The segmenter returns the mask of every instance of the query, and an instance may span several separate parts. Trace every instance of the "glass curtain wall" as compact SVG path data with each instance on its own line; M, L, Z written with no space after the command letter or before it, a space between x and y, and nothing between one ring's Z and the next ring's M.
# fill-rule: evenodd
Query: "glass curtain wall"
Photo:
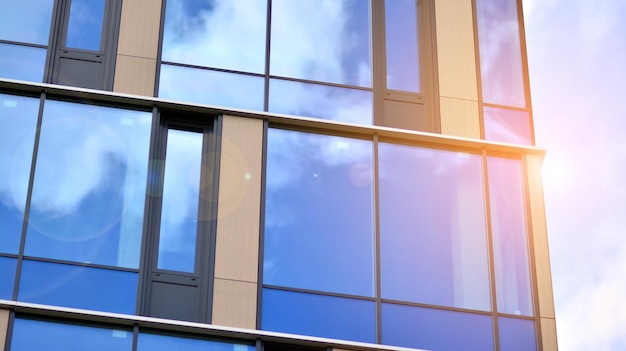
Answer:
M534 328L522 166L520 158L487 157L478 150L448 150L270 128L268 132L261 319L261 328L265 330L435 350L493 350L496 330L502 337L503 345L519 338L529 345L535 345ZM524 325L519 335L510 325Z
M370 0L272 0L217 1L199 0L167 0L165 13L158 96L164 98L216 105L365 124L374 124L373 105L373 58L386 55L373 52L372 4ZM411 94L421 93L418 51L418 8L415 0L401 1L388 1L386 28L387 83L381 86Z
M148 162L148 152L152 119L151 112L146 112L52 100L8 95L0 95L0 122L3 130L10 131L0 142L1 173L9 175L0 180L0 269L7 273L0 283L0 298L53 305L134 314L142 233ZM18 255L24 256L17 265Z

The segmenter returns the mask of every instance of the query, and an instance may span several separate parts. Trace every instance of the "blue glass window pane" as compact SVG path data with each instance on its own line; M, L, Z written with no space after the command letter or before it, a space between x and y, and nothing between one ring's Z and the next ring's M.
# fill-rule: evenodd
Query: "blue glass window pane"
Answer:
M0 43L0 77L4 78L31 81L38 82L42 82L46 58L46 49L16 45Z
M482 90L483 102L511 106L522 107L526 106L519 26L517 10L518 0L477 0L476 2Z
M82 350L97 351L130 351L132 347L133 332L129 330L110 329L80 325L58 323L35 320L16 318L14 324L10 350L13 351L39 351L43 350L50 351Z
M137 285L137 273L97 268L45 262L24 260L22 270L18 297L19 301L85 309L131 314L135 314L135 308Z
M488 170L494 261L494 267L496 282L496 290L497 308L499 312L522 315L533 315L530 281L528 245L524 194L521 161L512 159L489 157L488 162Z
M196 338L186 338L167 335L162 335L147 333L140 333L138 337L137 351L170 351L174 350L197 351L255 351L255 346L241 343L234 343Z
M264 79L260 77L182 67L163 64L160 71L159 92L159 97L182 101L254 110L263 110Z
M393 0L391 1L385 1L385 25L387 88L391 89L415 92L420 92L420 87L418 45L417 8L415 0Z
M66 47L96 51L100 51L100 46L104 16L105 0L71 0L68 29L67 32Z
M422 303L483 310L490 310L490 284L488 267L485 205L481 157L477 155L391 144L381 143L379 147L381 265L381 286L383 298Z
M267 4L267 0L239 0L235 1L189 0L167 0L164 30L162 60L171 62L257 73L264 73L265 65L265 47Z
M374 290L372 208L372 146L370 141L271 129L268 133L267 187L266 192L264 259L264 284L368 296L373 296Z
M345 298L268 289L263 289L262 329L272 331L330 338L374 343L376 339L375 302Z
M520 319L499 317L498 321L500 348L501 351L534 351L537 349L535 332L535 325L533 321Z
M528 112L524 111L503 109L491 107L484 107L484 116L485 140L498 141L517 144L532 145L531 134L530 117Z
M0 299L11 300L13 295L14 282L15 278L17 260L15 258L5 257L0 257Z
M39 99L25 97L0 94L0 131L4 132L0 140L0 188L0 252L17 254L21 235L32 158L39 105Z
M18 1L2 1L0 4L0 39L34 44L47 45L49 37L54 0L22 0Z
M320 2L319 0L272 0L271 47L270 70L271 75L343 84L371 87L371 50L370 1L337 0Z
M368 91L289 81L271 79L270 83L269 98L269 111L272 112L327 119L362 124L372 125L372 93Z
M138 267L142 232L151 121L151 113L55 101L46 101L41 130L26 243L25 255L133 268Z
M168 130L164 183L159 242L158 262L157 267L161 269L188 272L194 272L200 181L200 174L202 158L202 149L203 133L174 130Z
M382 344L441 351L486 351L494 349L493 343L492 320L490 315L485 315L443 310L432 309L390 304L382 303Z

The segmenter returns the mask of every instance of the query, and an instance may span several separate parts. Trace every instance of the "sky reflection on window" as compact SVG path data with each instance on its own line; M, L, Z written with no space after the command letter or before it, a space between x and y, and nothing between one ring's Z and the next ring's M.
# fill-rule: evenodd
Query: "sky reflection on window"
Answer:
M185 272L194 272L195 264L196 238L197 231L198 207L200 184L200 176L202 157L202 147L203 133L191 132L170 129L168 132L163 194L160 228L158 260L157 268Z
M66 324L36 320L16 318L14 323L11 341L11 351L26 351L41 350L54 351L77 350L104 351L131 351L133 336L130 330L111 329L72 324ZM33 337L33 331L36 331L36 337Z
M25 255L134 268L138 267L143 220L151 120L151 113L52 101L46 101L41 130L26 243Z
M527 145L532 145L530 118L529 112L525 111L514 110L484 106L484 119L485 139L488 140Z
M372 93L368 91L305 83L273 79L270 82L269 112L272 112L327 119L345 122L364 124L372 124L373 117L372 108Z
M267 4L266 0L239 0L235 1L225 0L167 0L163 44L162 60L193 65L235 70L254 73L263 73L265 65L265 44Z
M71 0L68 29L67 32L66 47L96 51L99 51L101 39L104 16L105 0Z
M483 310L490 310L489 282L481 157L477 155L392 144L380 143L379 148L381 264L382 297L413 302Z
M176 100L246 109L255 110L263 110L263 102L264 80L260 77L214 71L189 68L163 64L161 68L159 87L159 97Z
M392 89L419 93L420 89L418 47L418 30L416 0L392 0L390 1L385 1L385 19L386 54L387 88Z
M24 46L0 43L0 78L5 78L38 82L42 82L44 72L46 57L46 49Z
M521 162L513 159L490 157L488 161L489 190L490 196L492 236L493 238L494 268L496 283L496 295L498 312L529 316L533 314L530 279L525 207Z
M526 107L519 27L517 8L518 0L477 0L476 2L481 73L482 95L484 102L517 107Z
M17 1L2 1L0 4L0 39L34 44L47 45L49 36L54 0L21 0Z
M372 207L372 146L370 141L271 129L268 133L267 187L266 194L264 261L264 284L368 296L374 295Z
M371 87L371 74L370 1L354 0L273 0L272 5L272 16L270 74L287 77L361 86Z
M17 254L21 235L31 164L40 99L0 94L0 131L4 132L0 140L0 200L0 252Z

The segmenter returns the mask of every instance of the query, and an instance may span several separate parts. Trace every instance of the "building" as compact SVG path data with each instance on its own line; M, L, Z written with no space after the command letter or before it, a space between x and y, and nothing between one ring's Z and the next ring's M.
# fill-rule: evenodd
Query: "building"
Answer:
M0 348L8 351L78 349L101 350L349 350L556 350L556 333L540 169L544 151L534 146L521 2L517 0L88 0L25 0L0 2L0 304Z

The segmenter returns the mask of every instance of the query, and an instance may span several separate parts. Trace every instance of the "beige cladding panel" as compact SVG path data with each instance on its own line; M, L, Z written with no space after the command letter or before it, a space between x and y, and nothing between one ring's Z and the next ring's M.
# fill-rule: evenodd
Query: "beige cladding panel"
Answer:
M465 100L441 97L440 102L441 134L470 138L480 138L480 123L478 105L476 101Z
M156 60L129 56L118 55L117 57L114 84L114 92L148 96L153 96L155 80Z
M555 318L554 304L552 286L551 271L549 257L547 230L544 201L541 177L541 168L542 160L541 156L528 154L525 159L528 175L528 188L530 209L531 225L533 240L532 244L534 249L537 284L537 293L539 301L539 317Z
M260 219L262 163L263 135L263 122L260 120L240 117L224 116L222 130L218 210L215 267L215 277L256 283L258 279L258 262Z
M132 0L128 1L123 1L117 53L120 55L132 56L155 59L157 58L158 45L159 39L159 31L161 12L161 6L162 0Z
M471 100L478 100L475 49L472 4L472 0L435 0L437 50L439 85L440 96Z
M5 343L7 335L9 318L9 311L7 310L1 310L0 308L0 350L4 350L5 346Z
M542 338L541 342L543 351L557 351L558 349L556 326L555 319L549 318L540 318L541 339Z
M212 324L239 328L256 329L257 289L257 284L245 282L219 279L214 279L213 307L212 312Z

